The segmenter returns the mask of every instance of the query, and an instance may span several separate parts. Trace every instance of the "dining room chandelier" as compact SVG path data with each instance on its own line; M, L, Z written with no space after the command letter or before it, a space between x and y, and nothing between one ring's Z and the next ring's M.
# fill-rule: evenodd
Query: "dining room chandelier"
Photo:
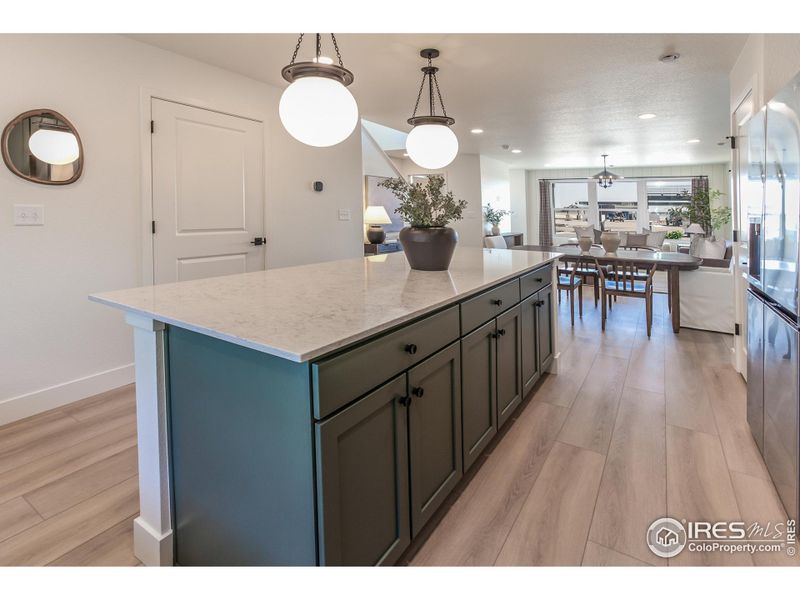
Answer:
M322 34L316 33L315 59L301 62L295 62L305 34L300 34L289 64L282 69L282 77L291 84L282 93L279 104L279 116L284 127L291 136L305 144L317 147L333 146L345 140L355 129L358 119L358 107L353 96L347 88L354 80L353 73L345 68L335 35L330 33L338 64L322 55Z
M604 166L603 170L592 176L591 179L596 180L599 186L606 189L612 186L615 180L623 179L624 178L607 170L606 162L607 154L602 154Z
M432 60L441 54L437 49L423 49L419 55L427 60L427 65L422 68L423 76L412 116L407 121L413 128L406 138L406 150L409 157L418 166L428 169L440 169L451 163L458 153L458 139L450 127L455 123L455 119L447 115L437 77L438 68L432 65ZM417 116L418 111L427 83L428 95L428 115ZM436 114L436 98L442 114Z

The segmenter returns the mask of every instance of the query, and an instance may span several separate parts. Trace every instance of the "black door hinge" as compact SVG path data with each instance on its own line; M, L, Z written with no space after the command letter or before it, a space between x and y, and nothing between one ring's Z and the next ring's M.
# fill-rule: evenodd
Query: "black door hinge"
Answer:
M734 335L739 336L740 334L740 325L739 323L735 323L734 331Z
M732 149L736 149L736 140L735 136L725 136L727 137L725 138L730 140L730 148Z
M150 130L151 134L154 133L154 120L151 120L150 123Z
M152 220L151 223L151 230L152 234L155 234L156 232L156 224L155 220Z
M738 230L733 230L732 234L733 238L732 242L738 242L739 240L739 234Z

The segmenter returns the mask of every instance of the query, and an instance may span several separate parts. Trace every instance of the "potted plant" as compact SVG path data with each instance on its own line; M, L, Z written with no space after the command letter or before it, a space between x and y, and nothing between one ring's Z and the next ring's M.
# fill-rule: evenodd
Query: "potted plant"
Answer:
M491 234L496 236L500 234L500 229L499 227L500 223L504 217L511 214L511 212L506 210L492 208L490 204L487 204L484 208L484 218L486 222L492 225L491 230Z
M412 269L427 271L442 271L448 269L458 240L458 233L451 228L447 227L448 223L462 219L462 214L467 205L466 200L455 200L452 192L444 190L444 177L440 175L430 175L425 183L409 183L402 178L393 178L382 181L379 185L388 189L400 200L399 205L395 210L409 226L404 227L400 232L399 237L403 250Z
M683 238L684 236L683 232L682 231L673 230L669 232L665 235L665 239L675 240L679 240Z
M712 240L715 240L714 232L721 230L723 227L731 222L731 208L728 206L716 206L711 211L711 220Z

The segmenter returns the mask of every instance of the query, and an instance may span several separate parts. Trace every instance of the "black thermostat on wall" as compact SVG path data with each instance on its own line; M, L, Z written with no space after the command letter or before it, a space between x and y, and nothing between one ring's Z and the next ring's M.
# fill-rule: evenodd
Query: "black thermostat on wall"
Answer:
M313 186L314 191L319 192L323 191L323 182L319 181L314 181Z

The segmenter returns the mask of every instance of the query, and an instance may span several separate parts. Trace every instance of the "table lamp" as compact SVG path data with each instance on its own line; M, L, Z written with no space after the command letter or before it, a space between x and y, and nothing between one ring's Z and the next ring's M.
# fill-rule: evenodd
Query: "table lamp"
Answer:
M705 234L705 231L701 225L697 223L692 223L686 228L685 232L690 235L697 234Z
M367 236L368 241L373 244L379 244L385 241L386 235L382 225L391 224L391 220L386 210L383 206L367 206L364 215L364 222L369 225Z

